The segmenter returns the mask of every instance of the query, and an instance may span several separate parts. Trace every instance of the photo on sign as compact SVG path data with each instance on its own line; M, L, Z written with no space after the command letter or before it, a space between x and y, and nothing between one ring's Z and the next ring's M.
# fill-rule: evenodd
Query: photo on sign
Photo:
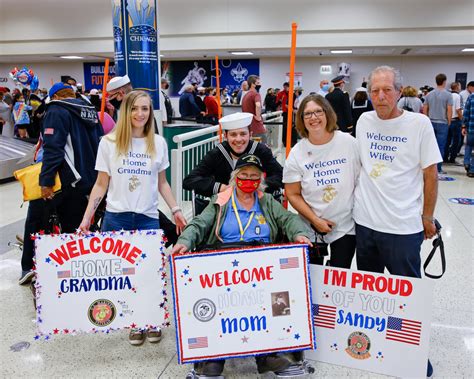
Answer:
M287 316L291 314L289 294L288 290L284 292L277 292L271 293L272 305L272 314L274 317L283 316Z

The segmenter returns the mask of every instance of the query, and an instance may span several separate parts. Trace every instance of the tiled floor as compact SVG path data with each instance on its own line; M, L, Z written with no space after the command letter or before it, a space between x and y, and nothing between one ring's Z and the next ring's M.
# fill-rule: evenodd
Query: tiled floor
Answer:
M47 342L34 341L34 313L30 288L18 286L17 281L20 271L20 253L7 247L5 240L14 238L15 233L22 233L22 221L26 214L27 204L21 208L21 190L17 183L0 185L0 230L2 234L0 250L0 302L2 309L0 320L0 378L84 378L99 377L184 378L190 366L178 366L175 350L174 327L164 331L164 337L160 343L154 345L147 343L140 347L133 347L126 342L127 333L123 332L107 335L61 336ZM435 377L458 378L473 378L474 325L473 316L474 278L473 274L474 258L474 206L453 204L447 200L452 197L474 197L474 180L466 177L461 166L446 166L447 174L457 180L450 182L440 182L436 217L442 222L448 268L444 277L436 282L434 300L430 355L435 371ZM317 372L311 377L354 377L361 378L382 376L317 362L313 362ZM253 359L237 359L227 362L225 373L227 378L259 378ZM17 352L10 351L10 346L23 340L30 344L28 349ZM430 249L430 243L424 243L423 250L424 258ZM441 266L437 260L431 270L437 272Z

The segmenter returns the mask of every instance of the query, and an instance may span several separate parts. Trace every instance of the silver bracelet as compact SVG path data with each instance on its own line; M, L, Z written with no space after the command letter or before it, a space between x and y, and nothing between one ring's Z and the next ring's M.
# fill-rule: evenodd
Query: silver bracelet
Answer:
M175 213L180 212L183 210L178 206L176 206L172 208L171 211L172 215L177 214Z

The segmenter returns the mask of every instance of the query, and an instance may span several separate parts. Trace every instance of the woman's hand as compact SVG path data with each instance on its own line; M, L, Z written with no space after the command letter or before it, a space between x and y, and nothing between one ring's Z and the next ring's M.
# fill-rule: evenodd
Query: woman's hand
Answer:
M333 222L332 221L321 218L318 218L317 220L313 225L319 233L328 233L332 231L332 229L336 224Z
M187 222L184 216L181 211L178 211L173 215L176 226L176 232L179 236L187 224Z
M313 246L312 242L310 241L308 237L301 235L299 235L295 237L294 242L300 243L307 244L311 247Z
M178 254L183 253L189 250L187 246L183 244L175 244L171 252L171 254Z
M85 234L88 234L89 232L91 222L89 220L85 219L83 219L79 227L78 228L79 231Z

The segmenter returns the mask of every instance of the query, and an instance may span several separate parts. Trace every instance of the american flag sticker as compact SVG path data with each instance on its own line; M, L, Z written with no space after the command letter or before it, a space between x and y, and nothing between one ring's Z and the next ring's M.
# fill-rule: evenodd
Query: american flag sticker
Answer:
M44 133L46 135L53 135L54 133L54 128L45 128Z
M60 279L66 278L70 278L71 276L71 271L69 270L67 271L58 271L57 273L57 277Z
M135 267L132 267L128 268L123 268L122 270L122 274L125 275L134 275L135 273Z
M208 346L208 338L206 337L196 337L192 338L188 338L188 348L190 349L207 348Z
M418 321L410 320L394 317L389 316L388 319L386 335L386 339L410 344L419 345L420 343L421 329L422 323Z
M312 304L313 317L314 325L318 327L321 327L333 329L335 328L336 316L336 306L329 306L317 304Z
M289 257L287 258L282 258L278 261L280 261L280 269L288 269L299 268L299 258L297 257Z

